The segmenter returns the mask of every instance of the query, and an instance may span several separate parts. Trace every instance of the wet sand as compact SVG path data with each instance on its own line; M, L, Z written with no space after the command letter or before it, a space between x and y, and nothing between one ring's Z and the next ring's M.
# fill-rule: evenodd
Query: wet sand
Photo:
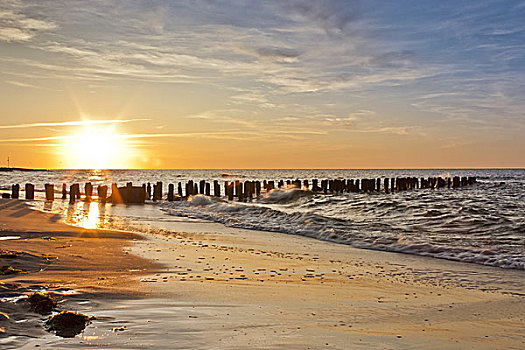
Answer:
M2 283L17 283L27 289L31 285L47 285L59 291L69 288L81 293L65 297L64 306L98 317L83 333L73 339L62 339L41 330L37 338L25 340L25 346L116 348L286 348L441 349L445 348L522 349L525 345L524 271L506 270L407 255L364 250L290 235L234 229L211 223L180 223L177 232L164 236L150 234L139 236L115 232L97 232L64 226L54 217L26 209L21 202L0 201L1 236L22 236L19 240L0 241L0 248L28 252L44 271L4 278ZM41 254L57 255L59 260L41 261ZM6 335L10 332L9 323L5 328ZM56 237L46 241L45 236Z

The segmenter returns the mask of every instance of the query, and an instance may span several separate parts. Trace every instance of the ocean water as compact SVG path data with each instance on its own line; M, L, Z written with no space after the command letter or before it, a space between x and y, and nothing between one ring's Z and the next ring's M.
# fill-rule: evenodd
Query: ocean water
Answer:
M30 172L14 171L0 174L0 191L9 192L11 184L18 183L23 187L26 182L35 183L37 190L36 199L31 205L36 208L61 214L67 223L91 228L100 227L163 233L173 228L173 222L188 221L211 221L234 227L306 236L361 248L396 252L520 270L525 270L525 169L446 169L434 170L124 170L98 171L90 170ZM205 180L209 181L218 180L224 193L224 181L271 180L339 179L389 178L407 176L420 178L432 176L477 176L477 184L455 189L419 189L390 193L360 193L322 194L293 188L270 191L249 202L228 201L225 197L217 198L198 195L188 201L166 202L149 202L145 205L118 205L78 202L74 204L58 199L51 203L44 201L43 188L45 183L54 183L58 198L62 183L80 183L83 193L83 184L88 181L95 185L116 183L123 185L130 180L135 184L163 181L165 197L168 183Z

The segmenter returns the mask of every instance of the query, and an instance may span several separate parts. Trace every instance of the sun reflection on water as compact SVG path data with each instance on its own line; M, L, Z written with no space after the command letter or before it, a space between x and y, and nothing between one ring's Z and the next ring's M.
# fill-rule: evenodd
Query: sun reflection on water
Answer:
M106 221L105 208L105 204L94 202L76 202L78 203L71 204L66 211L66 217L67 222L75 226L90 229L104 228Z

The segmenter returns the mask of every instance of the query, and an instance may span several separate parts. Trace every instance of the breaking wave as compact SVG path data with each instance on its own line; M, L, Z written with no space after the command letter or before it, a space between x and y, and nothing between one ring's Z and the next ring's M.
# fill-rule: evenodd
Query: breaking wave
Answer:
M351 245L358 248L370 249L411 254L486 265L504 268L525 269L525 256L522 254L494 249L489 246L477 247L458 245L457 239L449 234L437 237L435 233L427 235L414 233L417 229L417 225L408 225L404 229L400 222L406 222L406 213L414 210L414 203L376 203L375 215L366 212L368 205L363 205L361 197L341 199L335 196L318 195L295 188L273 190L260 198L249 203L233 202L201 195L192 196L188 201L166 203L162 205L162 210L171 215L207 220L238 228L285 233L305 236L322 240ZM455 218L447 214L446 206L434 205L438 209L419 210L411 215L430 224L436 220L446 221L445 225L450 225L450 230L464 230L464 225L472 225L469 230L474 231L478 227L487 223L483 220L494 220L484 212L485 219L474 220L476 209L457 208ZM360 215L344 215L345 211L352 212L356 211L356 204L359 208ZM461 215L469 215L470 222L458 220ZM392 217L394 211L399 218ZM390 220L384 220L385 216L390 216ZM378 215L384 214L382 220ZM461 214L462 210L469 212Z

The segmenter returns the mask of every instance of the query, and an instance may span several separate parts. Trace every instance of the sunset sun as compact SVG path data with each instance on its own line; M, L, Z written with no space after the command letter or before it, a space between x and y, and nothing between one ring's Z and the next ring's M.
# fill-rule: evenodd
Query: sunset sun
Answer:
M125 142L126 137L116 132L113 126L104 126L87 124L83 126L81 130L67 137L65 142L61 145L61 152L68 167L79 169L104 169L125 168L130 167L129 160L130 152L130 148Z

